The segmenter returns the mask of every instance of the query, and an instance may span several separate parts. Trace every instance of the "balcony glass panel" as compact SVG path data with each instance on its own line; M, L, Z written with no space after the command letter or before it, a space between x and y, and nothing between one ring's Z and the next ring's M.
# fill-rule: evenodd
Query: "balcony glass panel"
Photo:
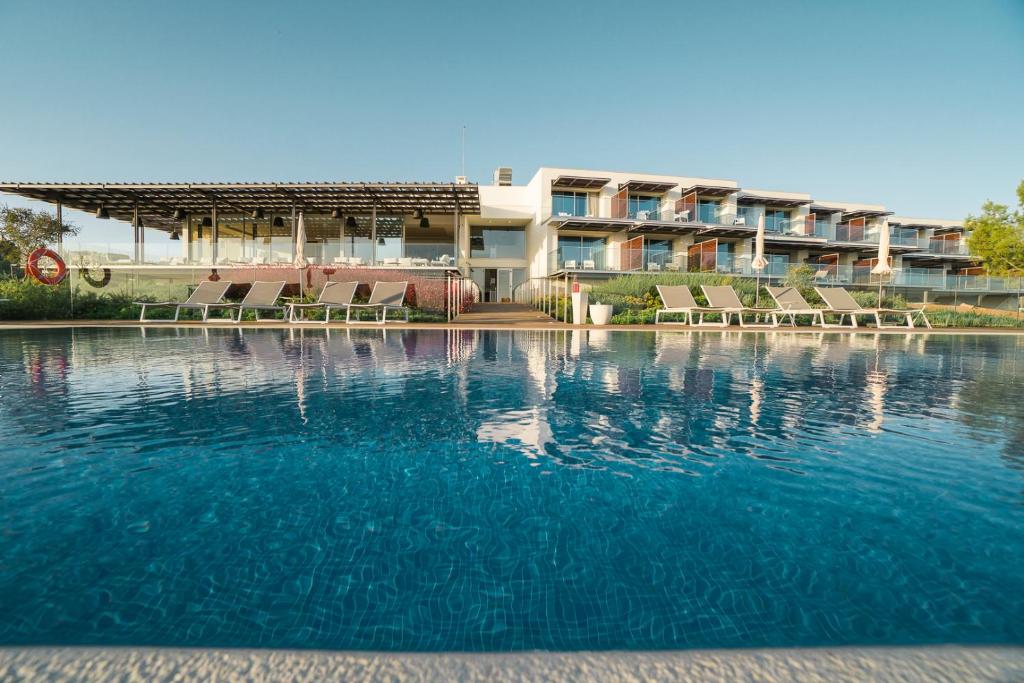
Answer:
M470 245L470 256L474 258L525 259L525 230L521 227L507 227L471 226Z
M640 196L630 195L628 199L628 217L632 219L651 220L658 220L660 203L658 197L648 196Z
M585 217L589 215L588 209L589 201L589 197L588 193L582 193L558 191L559 192L552 192L552 216L566 216Z

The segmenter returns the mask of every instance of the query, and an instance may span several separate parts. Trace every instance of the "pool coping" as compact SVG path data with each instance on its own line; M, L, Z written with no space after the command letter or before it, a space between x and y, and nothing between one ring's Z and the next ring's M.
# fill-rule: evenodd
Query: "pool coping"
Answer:
M1024 646L936 646L914 647L855 647L713 650L477 653L402 653L350 651L159 648L147 647L0 647L0 680L107 680L114 679L158 681L199 680L291 680L486 681L490 682L606 680L627 681L736 681L740 680L775 681L1003 681L1024 679Z
M205 323L196 321L149 321L144 323L133 320L46 320L42 321L0 321L0 329L118 328L145 328L150 329L171 328L218 329L307 329L313 330L332 329L417 329L486 330L566 331L716 332L720 333L841 334L946 335L1024 335L1024 328L912 328L882 328L869 327L847 328L793 327L702 327L664 324L660 325L572 325L559 322L543 323L459 323L455 322L431 323L422 322L348 325L342 322L326 324L245 321L240 323L209 321Z

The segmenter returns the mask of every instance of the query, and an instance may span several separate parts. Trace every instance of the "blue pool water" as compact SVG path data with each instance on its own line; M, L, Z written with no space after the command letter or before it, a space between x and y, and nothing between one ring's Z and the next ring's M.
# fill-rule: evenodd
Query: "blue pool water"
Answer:
M449 651L1024 642L1024 337L765 335L692 333L202 330L156 329L0 331L0 644L130 644Z

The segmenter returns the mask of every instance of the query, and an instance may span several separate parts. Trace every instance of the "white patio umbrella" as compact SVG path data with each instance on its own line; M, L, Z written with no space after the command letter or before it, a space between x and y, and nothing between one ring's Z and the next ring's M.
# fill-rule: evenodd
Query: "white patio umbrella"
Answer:
M296 231L296 239L294 265L298 268L305 268L307 264L304 253L304 247L306 240L306 234L303 213L299 212Z
M755 306L759 305L760 280L761 272L767 265L767 261L764 255L765 225L764 215L759 216L755 242L755 251L754 256L751 262L751 268L757 272L755 300Z
M882 226L880 232L877 258L877 262L870 272L875 275L879 275L879 288L878 307L882 308L882 289L884 276L888 275L892 273L892 269L889 263L890 242L889 227L886 221Z

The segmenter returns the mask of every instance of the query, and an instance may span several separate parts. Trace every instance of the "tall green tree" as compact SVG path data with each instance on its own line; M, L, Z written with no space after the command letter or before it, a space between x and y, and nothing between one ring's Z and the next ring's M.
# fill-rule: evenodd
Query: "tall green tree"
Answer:
M80 227L66 220L59 224L55 214L47 211L39 211L27 208L12 208L0 204L0 254L24 260L35 248L56 242L59 234L66 236L78 234Z
M998 276L1002 275L1019 274L1024 272L1024 179L1017 187L1018 205L1014 211L1007 206L988 201L983 205L981 216L969 216L965 222L965 229L970 232L967 240L969 252L981 260L989 274Z

